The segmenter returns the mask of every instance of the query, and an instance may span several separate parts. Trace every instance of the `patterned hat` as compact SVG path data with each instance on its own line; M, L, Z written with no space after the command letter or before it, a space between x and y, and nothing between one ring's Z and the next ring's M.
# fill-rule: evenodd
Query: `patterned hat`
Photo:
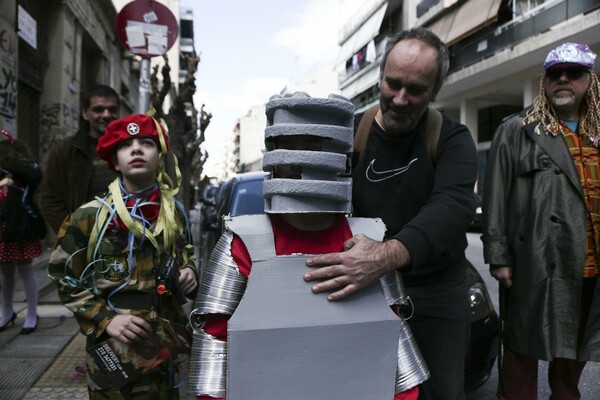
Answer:
M110 169L115 170L114 164L111 159L119 143L137 137L149 137L155 139L159 145L161 153L165 153L168 149L169 144L168 137L164 128L158 121L149 116L141 114L135 114L112 121L108 126L105 133L99 139L96 151L100 158L107 162Z
M548 69L558 64L576 64L592 70L594 66L596 55L586 44L570 43L565 43L550 51L543 65L544 69Z

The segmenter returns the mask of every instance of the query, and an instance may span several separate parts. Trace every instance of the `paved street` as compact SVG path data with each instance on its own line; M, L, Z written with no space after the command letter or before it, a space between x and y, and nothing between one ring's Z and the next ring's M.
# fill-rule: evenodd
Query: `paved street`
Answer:
M467 257L478 270L486 283L496 310L498 310L498 284L489 273L488 266L484 264L483 257L483 247L480 239L481 233L468 233L469 246L467 252ZM600 399L600 382L598 378L600 375L600 363L588 363L584 371L580 384L580 391L582 396L582 400L595 400ZM492 400L496 399L495 393L498 381L496 367L493 368L492 375L486 384L474 392L468 394L467 400ZM550 395L547 379L547 362L540 362L539 365L538 388L539 388L538 399L548 399Z

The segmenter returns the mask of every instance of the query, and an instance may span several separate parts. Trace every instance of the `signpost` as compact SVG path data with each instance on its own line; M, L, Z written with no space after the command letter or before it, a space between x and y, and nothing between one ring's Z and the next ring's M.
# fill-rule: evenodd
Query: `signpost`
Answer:
M140 77L138 108L138 113L145 113L149 107L150 83L150 58L163 55L171 48L178 36L178 23L172 12L164 5L154 0L134 0L126 5L119 13L117 17L117 34L122 44L132 53L142 58Z

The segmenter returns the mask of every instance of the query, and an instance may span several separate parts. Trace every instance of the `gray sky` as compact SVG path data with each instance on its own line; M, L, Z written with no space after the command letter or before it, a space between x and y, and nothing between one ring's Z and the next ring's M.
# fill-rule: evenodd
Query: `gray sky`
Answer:
M223 144L231 141L232 131L237 119L245 115L252 106L266 103L271 95L279 92L289 83L303 82L324 58L337 55L340 28L364 1L357 0L257 0L250 2L246 0L223 2L203 0L181 0L181 9L193 9L194 21L195 47L201 58L196 77L197 93L194 101L197 109L204 103L213 116L206 134L206 141L203 146L211 154L204 168L210 173L216 164L221 163L227 147Z

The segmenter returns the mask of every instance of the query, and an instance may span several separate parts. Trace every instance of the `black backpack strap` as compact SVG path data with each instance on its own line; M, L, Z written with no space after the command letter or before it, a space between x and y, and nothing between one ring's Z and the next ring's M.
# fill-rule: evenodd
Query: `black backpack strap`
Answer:
M359 123L354 137L353 160L353 166L355 166L361 161L364 156L364 152L368 139L371 129L373 123L376 115L379 110L379 104L377 103L366 110L361 119Z
M443 118L441 113L433 108L429 107L428 110L428 114L426 126L426 140L427 152L435 168L436 165L437 157L437 149L440 135L441 131L442 122Z

